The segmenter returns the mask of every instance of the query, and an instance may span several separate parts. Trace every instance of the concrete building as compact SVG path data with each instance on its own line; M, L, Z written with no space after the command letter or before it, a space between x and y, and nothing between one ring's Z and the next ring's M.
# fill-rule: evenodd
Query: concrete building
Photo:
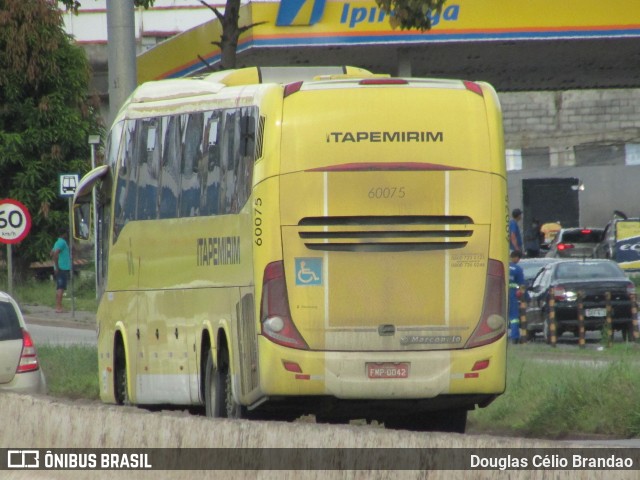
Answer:
M575 2L492 0L449 0L441 14L433 16L433 30L424 33L394 30L374 1L312 0L248 2L241 7L241 25L257 24L241 36L238 48L238 67L253 65L357 65L377 72L404 75L459 78L488 81L494 85L502 103L507 154L510 208L521 207L525 212L525 224L535 217L543 222L560 220L564 226L604 226L614 209L640 216L638 185L640 181L640 2L625 0L581 0L578 9ZM219 38L221 27L210 10L193 0L157 0L153 10L136 12L139 81L196 74L217 66L221 54L211 42ZM92 10L71 19L68 29L87 48L96 72L96 87L106 93L103 80L106 64L106 13L104 0L83 6Z

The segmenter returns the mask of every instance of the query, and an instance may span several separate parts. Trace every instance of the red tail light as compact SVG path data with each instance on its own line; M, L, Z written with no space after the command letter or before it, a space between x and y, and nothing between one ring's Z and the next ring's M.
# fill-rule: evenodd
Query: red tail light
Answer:
M279 261L268 264L264 271L261 306L261 334L278 345L300 349L308 349L308 346L296 328L291 318L284 272L283 261Z
M474 82L470 81L463 81L463 83L466 89L475 93L483 97L483 93L482 89L480 85Z
M506 304L505 272L503 264L496 260L489 259L486 286L483 305L483 309L479 323L475 330L466 344L465 348L472 348L482 346L496 341L504 335L506 331L506 321L507 317Z
M16 373L22 373L27 372L34 371L39 369L39 365L37 357L36 350L34 344L30 335L27 331L23 329L23 346L19 364Z
M294 93L298 92L301 88L303 83L302 81L298 81L298 82L291 83L286 85L284 89L283 99Z
M369 79L364 79L359 82L359 85L407 85L409 82L404 79L396 78L373 78Z
M637 295L636 294L636 287L634 283L628 283L627 286L626 290L628 295L631 296Z
M556 301L564 301L566 298L566 291L564 287L560 286L556 286L551 288L551 293L553 297Z
M574 245L569 243L559 243L557 246L557 250L561 251L571 249L575 248L574 247Z

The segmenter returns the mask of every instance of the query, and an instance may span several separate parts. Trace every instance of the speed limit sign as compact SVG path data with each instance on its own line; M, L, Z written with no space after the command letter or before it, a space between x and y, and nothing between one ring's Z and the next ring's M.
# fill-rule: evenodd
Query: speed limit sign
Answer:
M27 236L31 227L31 217L26 207L19 201L11 199L5 199L0 201L0 243L13 244L20 242Z

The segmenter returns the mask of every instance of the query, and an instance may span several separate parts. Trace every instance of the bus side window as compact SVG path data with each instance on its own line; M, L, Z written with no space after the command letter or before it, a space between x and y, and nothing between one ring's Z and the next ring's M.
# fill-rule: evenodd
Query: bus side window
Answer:
M178 215L178 206L180 190L181 132L179 116L169 116L162 119L166 126L164 130L163 143L160 196L159 218L176 218Z
M254 163L256 159L256 128L258 115L258 111L256 107L242 108L240 140L241 144L237 179L238 177L237 197L238 211L242 208L250 196L253 179L252 181Z
M221 142L221 173L220 190L218 210L218 214L227 214L233 211L236 186L235 169L236 166L239 140L239 119L235 109L229 109L224 111L222 116L223 122L222 128L223 134Z
M114 229L114 243L128 221L136 218L136 194L138 166L138 161L135 149L136 120L128 120L125 125L123 150L121 158L121 163L118 170L118 178L116 188L116 207Z
M214 215L219 213L218 208L220 191L221 171L221 156L219 140L221 136L220 128L221 124L219 112L205 112L205 126L203 136L203 145L204 167L205 171L202 179L201 204L200 211L201 215Z
M181 184L180 217L198 216L200 208L200 183L198 177L198 168L202 154L202 145L203 117L202 113L193 113L185 117L187 123L184 129L182 146L181 179Z
M160 149L158 119L152 119L150 120L145 120L140 131L140 136L137 150L140 156L140 162L138 188L138 196L137 219L144 220L155 219L157 216L158 173L160 161Z

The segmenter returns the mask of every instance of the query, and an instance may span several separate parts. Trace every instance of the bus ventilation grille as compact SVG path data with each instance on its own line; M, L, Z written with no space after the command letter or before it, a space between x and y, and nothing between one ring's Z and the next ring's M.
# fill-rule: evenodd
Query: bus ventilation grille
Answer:
M345 216L341 217L305 217L299 221L299 235L308 249L327 251L373 252L427 251L464 248L473 234L473 220L466 216Z

